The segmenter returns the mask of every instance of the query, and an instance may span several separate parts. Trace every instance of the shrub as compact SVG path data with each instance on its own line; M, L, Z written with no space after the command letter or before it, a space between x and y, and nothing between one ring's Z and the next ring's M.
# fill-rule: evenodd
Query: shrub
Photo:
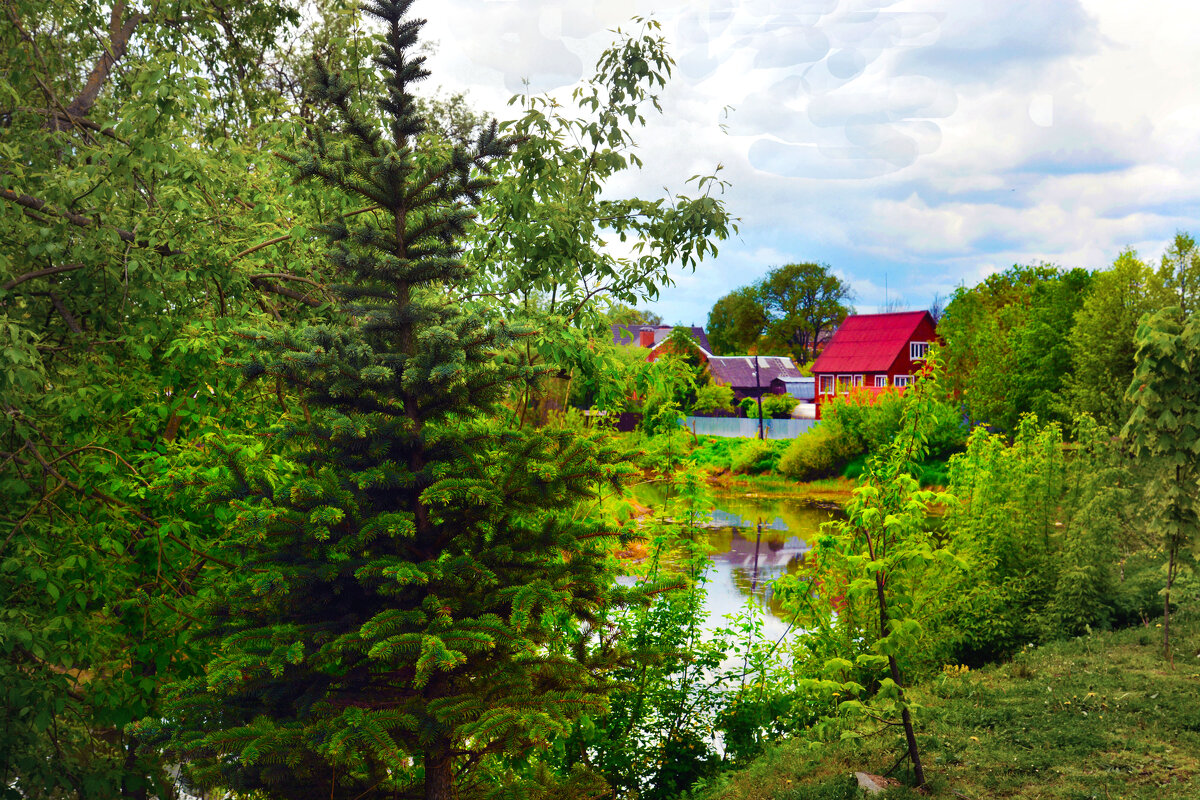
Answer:
M792 413L799 401L795 398L786 394L764 394L762 400L763 414L765 418L786 419L790 418ZM741 400L738 405L745 417L750 418L758 418L758 402L756 398L748 397Z
M719 470L731 468L732 453L747 440L733 437L699 436L689 457L697 466Z
M647 403L644 412L640 425L642 432L648 436L654 436L671 433L682 429L683 415L678 404L672 401L655 404Z
M849 434L858 442L862 452L876 453L892 441L898 431L902 406L901 394L893 389L875 395L867 391L857 391L844 398L838 398L824 410L824 417L837 417ZM934 417L927 429L930 459L943 459L952 453L961 450L965 443L967 432L959 409L946 401L928 403L925 411Z
M950 480L948 462L943 460L929 459L915 466L914 477L916 477L922 487L948 486ZM853 457L843 469L842 476L855 481L864 473L870 454L864 453Z
M778 443L767 440L751 439L745 441L733 451L731 459L731 472L742 474L761 474L770 471L775 468L781 456L783 448L779 446L782 442Z
M660 474L670 474L677 468L682 460L688 457L694 445L693 439L688 430L677 424L673 427L665 423L662 431L645 437L640 444L637 464L641 469Z
M877 393L859 389L846 397L838 398L824 408L822 422L795 440L779 464L779 470L798 480L808 480L840 473L845 468L847 477L856 477L862 473L868 455L882 453L899 432L904 400L900 391L890 390ZM945 485L948 480L942 461L965 445L967 431L960 413L953 404L931 398L922 404L922 429L925 433L928 458L925 463L913 466L913 474L925 485Z
M771 418L780 419L787 419L791 417L792 412L796 407L799 401L795 398L786 394L773 394L764 397L763 410L764 415Z
M1144 622L1162 613L1162 599L1161 592L1166 559L1162 554L1149 551L1141 551L1127 557L1120 566L1120 578L1114 599L1115 623L1119 625L1132 625Z
M708 414L719 411L728 412L733 411L734 395L732 388L726 385L707 384L697 390L696 400L693 406L693 412L701 414Z
M778 470L793 479L807 481L838 474L847 461L857 455L858 445L835 417L823 421L791 441L778 463Z
M856 453L878 452L894 438L899 429L902 402L899 391L891 390L874 395L870 391L861 390L836 399L823 409L823 417L828 420L836 419L850 438L855 442Z

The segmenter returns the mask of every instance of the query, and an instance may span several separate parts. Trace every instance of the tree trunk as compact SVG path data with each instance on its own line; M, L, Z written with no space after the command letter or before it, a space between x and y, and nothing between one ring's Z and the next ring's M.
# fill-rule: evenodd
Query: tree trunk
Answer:
M1170 613L1169 615L1170 592L1173 582L1177 552L1177 547L1172 544L1169 548L1169 557L1167 581L1164 596L1164 655L1173 669L1173 656L1170 648L1169 631Z
M453 800L456 796L453 773L453 764L452 759L448 754L450 746L448 741L437 743L446 745L442 747L435 745L424 755L425 800Z
M905 733L908 757L913 766L915 779L918 787L923 787L926 783L911 715L904 697L904 686L898 664L894 656L888 655L891 678L901 692L901 709L902 721ZM888 618L886 604L885 581L883 572L879 570L876 574L877 595L880 608L880 637L886 636ZM872 555L874 561L874 549L872 545Z
M901 708L902 720L905 733L908 756L913 766L915 779L918 787L923 787L926 783L915 734L910 711L905 701ZM903 703L904 689L897 661L894 656L889 656L889 665L893 681L900 688Z

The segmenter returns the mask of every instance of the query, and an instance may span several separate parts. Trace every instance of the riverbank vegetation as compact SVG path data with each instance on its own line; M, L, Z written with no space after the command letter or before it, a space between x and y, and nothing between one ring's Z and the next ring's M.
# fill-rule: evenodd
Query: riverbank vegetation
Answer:
M1047 773L1067 797L1101 790L1122 777L1163 797L1192 787L1195 703L1183 699L1196 667L1200 327L1196 305L1200 252L1182 233L1155 269L1126 252L1109 271L1017 267L957 293L946 310L944 351L909 392L838 403L813 431L791 442L697 438L679 424L684 410L734 414L732 391L707 382L685 336L655 361L612 343L611 329L736 230L716 168L659 197L620 197L621 174L641 167L632 133L657 107L673 63L652 19L621 31L569 102L519 95L506 124L491 123L456 97L419 101L409 90L425 76L409 0L371 2L371 24L346 4L169 2L146 14L127 5L7 0L0 36L0 330L7 366L0 379L0 794L14 798L177 798L186 790L241 798L671 798L754 791L765 797L837 796L844 770L889 771L938 792L1017 797ZM753 601L714 627L704 621L714 573L707 551L711 481L838 502L845 513L806 542L803 562L772 585L775 618ZM823 277L820 265L791 265L762 287L776 345L813 350L828 321L798 322L787 281ZM630 485L653 479L665 499L650 514L633 512ZM642 414L637 433L617 435L604 421L631 410ZM765 414L786 416L791 400L770 399Z
M1200 721L1193 695L1200 673L1195 662L1175 670L1164 668L1156 627L1136 626L1112 632L1096 632L1022 649L1010 662L976 669L951 664L912 689L911 698L920 708L930 778L929 793L921 795L903 786L877 796L883 798L1012 798L1016 800L1074 800L1085 797L1182 800L1200 794ZM697 800L840 800L861 797L853 772L879 773L894 757L883 738L851 738L815 750L804 740L782 741L742 771L727 773L692 795ZM1194 619L1179 631L1179 644L1191 654L1200 651L1200 639Z

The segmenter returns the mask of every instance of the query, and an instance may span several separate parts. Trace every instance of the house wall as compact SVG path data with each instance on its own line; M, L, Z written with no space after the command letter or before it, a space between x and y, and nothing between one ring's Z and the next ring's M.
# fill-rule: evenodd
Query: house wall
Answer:
M914 362L909 357L909 348L906 344L888 370L888 386L894 385L894 378L898 375L906 375L914 377L920 370L924 364L923 360ZM909 339L909 343L923 341L933 343L940 343L934 327L926 317L920 324Z
M894 387L896 376L908 376L913 379L923 366L924 360L913 361L910 357L910 342L942 343L936 332L936 327L927 317L921 321L886 372L888 387ZM844 393L838 391L837 384L838 375L830 373L814 373L817 404L817 419L821 419L821 406ZM857 390L853 380L858 374L862 377L862 388L878 393L875 383L876 376L886 373L856 373L851 376L851 391ZM833 378L834 395L823 394L821 387L823 375Z

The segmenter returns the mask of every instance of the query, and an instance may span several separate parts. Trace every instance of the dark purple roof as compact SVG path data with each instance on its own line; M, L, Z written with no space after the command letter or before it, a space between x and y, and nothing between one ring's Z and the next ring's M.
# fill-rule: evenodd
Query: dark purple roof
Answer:
M707 352L711 352L711 347L704 329L698 326L644 325L634 325L624 326L617 324L611 324L611 330L614 344L621 345L628 345L636 342L640 330L650 330L654 332L654 344L658 344L667 338L675 327L683 327L688 330L697 344Z
M755 388L755 356L713 356L709 361L709 373L715 382L731 385L735 388ZM803 377L790 358L783 356L758 356L759 384L766 389L773 379L795 379Z

